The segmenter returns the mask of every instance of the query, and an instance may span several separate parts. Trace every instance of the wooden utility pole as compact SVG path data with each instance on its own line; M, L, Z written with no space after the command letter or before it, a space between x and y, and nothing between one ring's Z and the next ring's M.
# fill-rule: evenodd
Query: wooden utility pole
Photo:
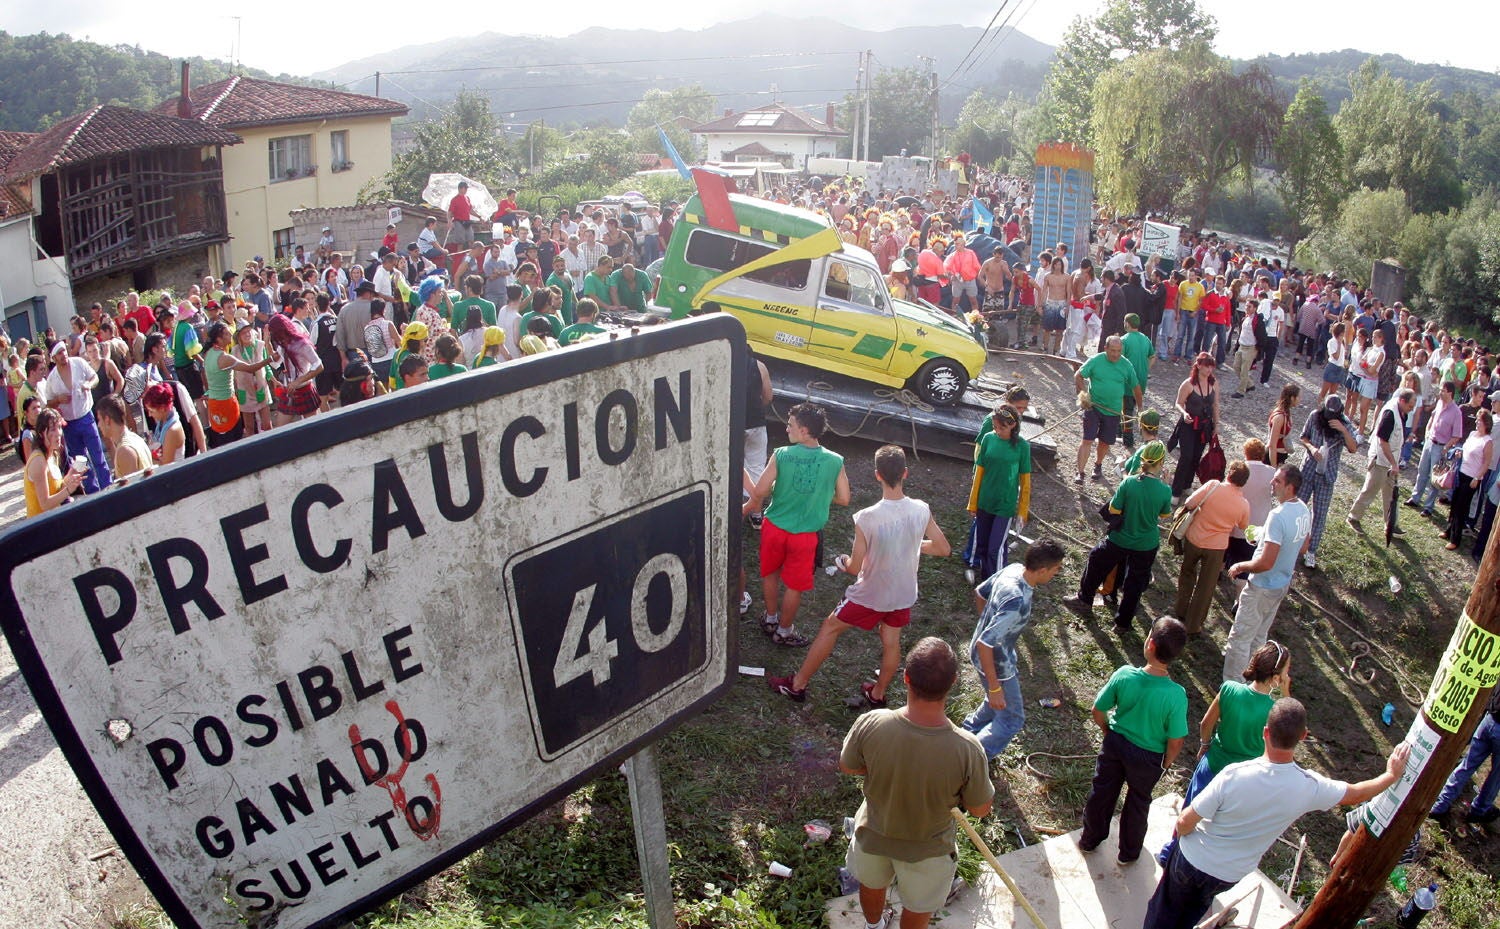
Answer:
M1298 929L1350 929L1363 916L1431 808L1451 772L1466 751L1500 673L1500 532L1491 536L1470 595L1424 701L1408 735L1413 757L1402 780L1363 808L1364 822L1311 904L1293 924Z

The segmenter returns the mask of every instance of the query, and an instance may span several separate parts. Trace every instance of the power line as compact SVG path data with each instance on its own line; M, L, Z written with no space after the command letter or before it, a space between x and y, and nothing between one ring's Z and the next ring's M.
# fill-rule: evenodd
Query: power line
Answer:
M965 72L973 69L992 58L1004 45L1007 39L1014 35L1021 23L1036 5L1037 0L1031 0L1030 4L1015 20L1010 33L1005 33L1006 26L1010 24L1011 18L1020 8L1019 2L1006 18L991 40L991 46L977 57Z
M462 89L469 91L528 91L600 86L603 81L596 79L581 82L510 85L485 85L467 86ZM818 67L810 64L736 71L694 76L689 84L679 85L685 87L702 80L753 74L805 70ZM610 79L607 83L611 86L645 83L662 83L662 78L658 76L653 77L619 80ZM705 88L705 92L711 93L715 92Z
M945 81L945 85L953 78L970 58L978 47L984 40L988 34L990 29L1011 0L1002 0L1000 5L973 44L949 75L949 81Z
M556 110L641 103L644 97L630 99L614 100L520 108L506 111L518 113L542 112ZM724 91L720 96L763 96L784 94L788 91L766 91ZM847 86L838 88L824 88L802 89L794 93L823 93L848 92Z

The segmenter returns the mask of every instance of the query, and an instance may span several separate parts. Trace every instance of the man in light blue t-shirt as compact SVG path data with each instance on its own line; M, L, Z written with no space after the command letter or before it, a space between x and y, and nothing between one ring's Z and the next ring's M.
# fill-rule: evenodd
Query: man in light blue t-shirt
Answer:
M1271 490L1277 505L1271 510L1252 559L1231 565L1228 572L1231 578L1248 573L1248 582L1239 597L1234 622L1225 648L1224 680L1238 680L1252 653L1266 642L1280 604L1288 593L1296 561L1307 549L1311 533L1311 512L1298 497L1302 476L1299 467L1284 464L1272 479Z

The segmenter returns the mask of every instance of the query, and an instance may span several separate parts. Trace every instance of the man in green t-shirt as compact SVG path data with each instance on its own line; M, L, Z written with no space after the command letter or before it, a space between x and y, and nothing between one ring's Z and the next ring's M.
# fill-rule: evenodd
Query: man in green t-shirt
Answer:
M1180 621L1165 616L1154 623L1144 647L1145 668L1126 665L1117 669L1095 699L1091 714L1104 736L1089 796L1085 805L1079 847L1085 854L1094 851L1109 835L1111 819L1122 789L1126 794L1120 817L1117 861L1125 867L1139 858L1146 832L1152 792L1163 772L1173 764L1188 732L1186 690L1170 678L1168 665L1181 654L1187 643L1187 631Z
M1116 632L1123 634L1131 629L1141 596L1150 582L1151 571L1160 543L1159 519L1172 511L1171 487L1159 478L1166 452L1164 444L1155 440L1141 450L1141 472L1122 481L1111 499L1108 510L1112 517L1111 529L1103 540L1090 552L1077 597L1064 600L1064 604L1086 618L1092 619L1094 595L1111 571L1120 570L1119 604L1115 619Z
M562 304L559 311L565 326L572 326L576 320L575 310L577 297L577 283L567 269L566 259L560 254L552 259L552 272L544 282L550 287L556 287L562 292Z
M449 322L455 332L463 332L469 307L476 307L480 310L484 327L496 325L497 311L494 303L482 297L486 280L480 274L468 274L462 280L465 298L452 306L453 317Z
M635 268L633 264L627 262L609 276L610 304L623 307L629 312L643 315L646 311L646 301L653 289L649 276Z
M1121 417L1127 395L1133 399L1135 409L1143 406L1143 391L1134 367L1124 356L1122 337L1113 335L1105 339L1105 350L1089 358L1075 373L1075 386L1084 409L1083 422L1083 440L1078 450L1076 484L1082 484L1091 449L1097 444L1093 476L1097 481L1103 478L1102 463L1119 432Z
M1137 314L1130 313L1124 319L1125 332L1121 338L1123 356L1131 363L1136 375L1138 388L1144 395L1150 370L1155 360L1155 348L1151 339L1140 331L1141 320ZM1135 412L1138 408L1133 395L1126 395L1122 412L1122 424L1123 443L1127 449L1133 449L1135 444L1133 426Z
M564 328L557 338L559 345L564 347L575 343L590 335L603 334L606 330L596 324L599 307L595 300L587 296L578 300L576 307L577 322Z
M812 588L819 531L827 524L831 504L847 506L852 496L841 456L821 446L819 439L826 428L826 415L820 406L803 402L790 409L786 431L791 444L776 449L744 507L745 514L760 512L767 496L773 498L761 528L760 567L766 611L761 627L777 646L804 647L812 640L796 632L793 622L803 594ZM780 603L779 611L771 612L771 606Z

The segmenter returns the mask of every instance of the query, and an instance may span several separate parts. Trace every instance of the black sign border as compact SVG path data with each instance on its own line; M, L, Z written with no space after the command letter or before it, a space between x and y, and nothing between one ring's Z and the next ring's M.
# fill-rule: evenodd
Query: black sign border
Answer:
M722 683L654 728L514 813L305 928L333 929L442 871L657 740L722 697L735 684L738 652L735 593L741 554L741 506L735 476L743 459L748 354L745 331L739 321L721 313L627 333L511 364L502 365L437 382L249 438L207 456L197 457L129 485L25 521L0 536L0 625L36 703L75 775L119 846L170 919L182 929L206 929L179 896L125 816L99 772L36 649L12 588L13 572L18 566L122 522L267 468L405 424L503 395L643 358L717 341L728 341L731 350L728 485L725 504L729 541L725 588L725 669Z

